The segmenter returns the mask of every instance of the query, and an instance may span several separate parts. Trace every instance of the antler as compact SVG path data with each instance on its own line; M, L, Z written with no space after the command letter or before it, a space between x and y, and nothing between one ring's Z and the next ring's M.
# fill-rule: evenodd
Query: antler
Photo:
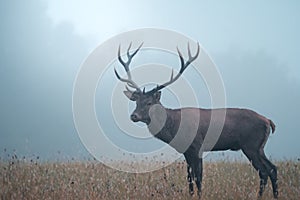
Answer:
M177 51L180 59L181 65L181 67L179 72L174 78L173 75L173 68L171 75L170 80L165 83L161 85L159 85L155 88L148 92L150 93L154 93L162 89L176 81L182 74L187 67L198 57L200 51L200 47L198 41L197 44L197 51L194 57L191 55L190 46L188 42L188 53L189 59L185 62L183 57L177 46Z
M120 76L117 72L115 68L114 70L115 74L118 79L123 82L126 82L128 86L133 88L141 92L141 91L138 85L132 80L131 73L129 69L129 65L130 65L132 59L140 49L142 47L143 43L131 54L130 53L130 49L132 45L132 42L131 42L127 50L127 58L128 58L127 62L124 62L121 57L120 48L121 48L119 45L118 52L118 59L119 61L123 66L127 74L128 79L124 78L120 77ZM126 89L129 90L129 89L126 85Z

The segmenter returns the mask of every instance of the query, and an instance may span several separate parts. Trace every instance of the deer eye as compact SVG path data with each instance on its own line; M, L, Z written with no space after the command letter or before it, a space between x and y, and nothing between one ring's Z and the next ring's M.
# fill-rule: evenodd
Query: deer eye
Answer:
M147 104L148 106L152 104L151 102L147 102Z

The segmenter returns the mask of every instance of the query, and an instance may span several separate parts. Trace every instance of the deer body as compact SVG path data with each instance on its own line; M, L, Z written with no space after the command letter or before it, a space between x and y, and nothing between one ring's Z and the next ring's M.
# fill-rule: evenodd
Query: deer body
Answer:
M254 144L261 140L263 144L267 139L269 135L271 125L273 126L273 122L266 118L253 111L246 109L230 108L225 109L226 116L223 128L219 138L216 143L212 149L202 149L205 151L237 150L241 150L244 145L249 145L249 141L253 140ZM211 121L211 115L212 109L190 108L184 108L180 109L166 109L167 114L167 118L164 126L159 133L152 134L157 138L169 144L171 142L178 132L178 129L181 122L181 112L187 112L190 118L188 126L195 126L197 129L197 133L195 138L193 142L190 147L198 150L198 154L201 147ZM224 109L214 109L213 112L224 112ZM199 122L194 122L193 119L200 118ZM222 126L223 121L216 121L213 123L220 123ZM181 153L185 153L179 150L174 147L174 148ZM274 126L271 131L276 131ZM149 129L149 130L151 134L151 129ZM189 133L186 133L187 136Z
M202 174L202 153L206 151L237 150L242 150L253 166L259 172L260 182L258 195L259 199L263 193L269 176L272 184L274 198L278 198L277 175L277 169L275 165L267 159L264 152L264 148L271 130L275 132L275 125L271 120L249 109L229 108L212 109L192 108L169 109L164 107L160 102L161 94L160 90L177 80L183 72L197 57L199 53L199 45L195 56L192 56L188 45L188 53L189 59L185 62L179 50L177 49L181 64L181 69L177 75L173 78L173 71L169 81L147 92L141 90L136 83L132 80L129 65L133 56L137 53L141 46L131 54L129 52L131 45L130 45L127 52L128 61L124 62L121 57L119 47L118 58L127 73L128 79L121 78L115 69L115 73L118 79L125 83L136 91L132 91L126 86L124 93L130 100L136 102L136 108L133 112L130 117L133 122L140 121L146 123L151 134L157 138L168 144L184 155L187 162L187 170L190 195L194 195L193 182L197 185L199 198L201 196ZM213 143L208 145L205 142L206 137L213 133L209 132L209 127L222 127L221 132ZM219 117L225 114L225 118Z
M266 118L260 115L253 111L247 109L227 108L225 121L221 134L217 142L212 149L204 149L207 151L235 150L240 150L244 144L249 143L249 139L258 140L263 140L268 137L269 129L272 122ZM155 137L169 144L176 135L177 134L181 119L181 114L184 110L190 113L191 123L188 125L195 126L193 119L200 117L199 124L195 125L198 127L197 134L194 141L191 145L195 144L199 150L206 135L211 119L211 113L212 109L190 108L183 108L181 109L166 109L167 117L165 125L159 133L153 134ZM216 123L222 124L223 122L214 121L212 125ZM218 112L218 110L225 112L220 109L215 109L214 112ZM261 135L253 134L257 132L261 133Z

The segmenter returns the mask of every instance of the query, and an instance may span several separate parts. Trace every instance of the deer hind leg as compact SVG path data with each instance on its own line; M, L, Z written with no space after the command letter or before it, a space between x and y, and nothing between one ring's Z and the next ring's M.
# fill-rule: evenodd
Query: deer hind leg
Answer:
M191 196L194 194L193 180L194 180L194 172L192 168L188 163L187 166L187 171L188 175L187 178L189 186L189 192Z
M255 169L259 172L260 181L260 185L258 193L258 198L259 200L262 196L265 189L265 187L267 183L268 177L269 175L265 166L258 151L254 151L248 150L243 149L243 152L247 157L252 164Z
M265 166L267 170L269 176L271 180L272 185L273 193L274 198L277 199L278 197L278 192L277 175L277 167L269 160L267 158L262 148L259 153L260 153L261 159Z

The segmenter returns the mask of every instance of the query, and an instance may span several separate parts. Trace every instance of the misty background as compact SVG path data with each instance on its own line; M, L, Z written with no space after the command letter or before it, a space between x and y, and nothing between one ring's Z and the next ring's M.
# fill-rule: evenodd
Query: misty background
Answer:
M252 109L273 120L277 127L274 135L272 134L266 146L266 154L275 159L292 159L300 157L300 135L298 131L300 104L300 70L299 63L300 41L299 14L300 5L298 1L279 2L269 1L253 1L245 3L240 1L225 2L221 1L192 1L181 3L170 1L101 1L74 1L60 0L22 1L13 0L0 2L1 27L0 38L1 43L0 52L0 107L0 156L5 151L14 151L19 155L36 155L49 159L61 154L68 158L88 157L89 154L81 143L73 123L72 108L72 97L73 83L80 66L92 50L104 41L117 34L137 28L153 27L175 30L200 42L219 68L225 85L228 107L243 107ZM110 78L115 81L115 77Z

